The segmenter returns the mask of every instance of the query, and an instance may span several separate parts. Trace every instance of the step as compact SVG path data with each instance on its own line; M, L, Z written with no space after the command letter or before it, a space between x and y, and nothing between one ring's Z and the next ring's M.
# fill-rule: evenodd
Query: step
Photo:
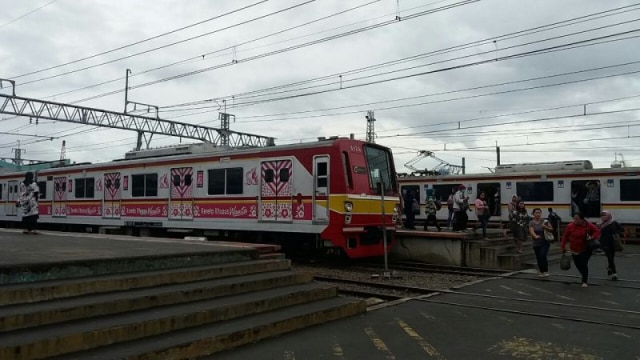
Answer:
M290 262L286 260L257 260L196 267L190 267L183 269L174 269L126 274L105 275L91 278L84 278L4 285L0 285L0 306L48 300L76 296L156 286L166 284L190 282L194 281L270 271L276 271L290 269Z
M335 297L307 304L291 306L266 313L257 314L219 323L211 324L143 339L108 346L89 351L71 354L54 359L58 360L85 359L191 359L212 354L280 335L296 330L338 319L363 313L367 310L364 301L341 297Z
M34 359L43 358L96 348L102 346L168 333L168 338L174 338L176 330L208 325L212 328L219 328L220 324L213 323L259 313L306 303L320 299L326 299L337 295L337 287L313 283L309 283L251 293L136 311L120 314L79 320L65 323L64 325L55 324L36 328L13 331L0 337L0 359Z
M290 270L270 272L177 284L83 296L28 304L0 307L0 330L7 331L86 318L125 312L200 300L209 299L267 289L312 282L312 274L296 273Z
M256 260L258 252L253 248L238 248L234 250L152 255L112 258L98 258L82 260L75 260L21 264L15 264L0 266L0 284L28 283L32 282L78 278L110 274L172 269L188 267L213 265L245 261Z
M511 270L518 270L522 269L522 263L534 259L535 261L535 255L532 250L527 250L525 249L523 255L516 252L511 252L499 255L498 256L498 265L500 269Z

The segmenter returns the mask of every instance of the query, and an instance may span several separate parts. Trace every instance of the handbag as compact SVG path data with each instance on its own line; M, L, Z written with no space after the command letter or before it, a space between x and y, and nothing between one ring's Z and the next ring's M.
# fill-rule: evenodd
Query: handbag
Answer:
M571 257L565 253L563 253L560 260L560 266L561 270L567 271L565 270L570 270L571 266Z
M601 245L598 239L590 238L592 237L588 236L587 235L586 244L587 249L592 250L594 250L601 247Z
M613 244L616 252L617 251L623 251L624 249L620 235L621 234L615 233L613 236Z
M555 241L555 237L554 237L553 233L550 232L545 230L544 232L544 236L545 240L546 240L551 243Z

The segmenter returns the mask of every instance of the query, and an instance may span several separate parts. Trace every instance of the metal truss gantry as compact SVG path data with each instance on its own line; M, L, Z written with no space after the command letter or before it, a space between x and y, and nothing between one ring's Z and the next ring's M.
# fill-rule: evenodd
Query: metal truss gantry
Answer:
M227 145L231 147L263 147L275 145L274 138L251 134L191 124L117 112L21 97L16 96L14 91L13 95L0 94L0 114L14 115L96 126L117 129L137 131L139 133L159 134L199 140L219 146Z

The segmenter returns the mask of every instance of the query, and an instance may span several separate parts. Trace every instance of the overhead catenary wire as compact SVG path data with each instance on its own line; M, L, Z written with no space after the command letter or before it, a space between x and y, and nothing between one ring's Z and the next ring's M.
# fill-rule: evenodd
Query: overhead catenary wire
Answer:
M369 110L380 111L434 104L476 98L493 95L508 94L508 93L538 89L559 86L569 84L601 79L638 73L638 71L633 71L610 75L562 82L555 84L549 84L482 94L471 95L467 96L402 105L373 108L370 106L386 102L373 102L362 105L346 106L351 107L360 106L369 108ZM362 108L357 110L335 113L327 113L309 116L254 120L243 121L245 122L268 122L307 119L318 118L332 116L353 114L362 112ZM409 75L411 77L431 74L448 71L495 62L491 60L483 60L476 62L424 72L419 74ZM540 50L525 52L500 58L498 60L504 60L518 58L523 54L528 56L548 53L550 48L540 49ZM418 96L417 98L427 97L469 90L454 90L452 91ZM394 81L396 78L364 84L352 87L357 87L376 84L381 82ZM528 79L504 83L505 85L514 83L532 81ZM617 41L640 37L640 35L629 38L609 40L606 42ZM562 49L555 49L555 51L575 49L575 45ZM313 110L303 111L303 113L312 112L327 111L327 108L322 110ZM480 86L476 88L478 89L487 87L500 86L500 83L495 85ZM590 44L582 44L581 46L592 46L601 44L602 42ZM175 119L184 115L177 115L168 119ZM404 98L399 100L393 100L389 102L406 100ZM212 111L210 110L200 112L200 114ZM640 31L640 29L635 29L634 32ZM557 77L555 74L548 77ZM408 76L403 76L402 80ZM345 107L336 107L339 109ZM573 45L573 43L566 45Z
M331 79L335 79L339 76L346 76L402 63L436 55L446 54L450 52L462 50L495 41L502 41L568 26L574 25L579 23L601 19L606 17L618 15L632 11L638 11L640 8L628 8L640 6L640 4L636 4L627 6L599 12L560 21L549 24L538 26L484 39L432 51L398 59L358 68L323 76L270 87L258 90L249 91L245 92L197 101L170 105L163 105L162 108L171 108L175 107L195 105L208 102L219 101L232 98L239 99L249 95L271 91ZM610 26L615 26L618 24L614 24Z
M207 56L226 51L248 44L294 30L337 16L362 8L381 1L382 0L374 0L363 4L351 7L342 11L337 12L294 26L246 41L202 54L160 66L140 71L130 75L130 78L133 77L139 76L185 63L198 59L199 60ZM66 91L49 96L52 97L56 97L70 94L76 92L86 90L108 84L123 80L126 77L119 77L98 83Z
M197 39L246 24L288 11L311 3L318 0L305 0L307 1L260 16L212 31L178 41L156 47L118 58L106 61L100 63L61 73L37 79L16 84L16 87L37 83L42 81L52 79L86 70L95 68L127 59L137 56L150 53L158 50L163 49Z
M179 74L128 87L131 90L137 89L191 76L222 68L252 61L291 51L318 44L371 30L397 23L400 21L405 21L418 18L424 16L477 2L481 0L464 0L456 3L434 9L427 10L405 16L401 19L395 19L353 30L309 42L288 47L257 55L242 59L235 59L228 63L208 67ZM75 104L108 96L118 94L125 91L122 89L118 89L71 102L71 104Z
M256 2L207 19L200 21L166 32L147 38L104 51L88 56L60 64L10 77L13 79L18 79L27 76L36 74L74 64L83 61L91 59L137 45L188 29L199 25L231 15L251 8L269 1L270 0L263 0ZM54 0L50 2L57 1L58 0Z
M46 7L59 0L52 0L48 2L24 14L5 23L1 24L0 25L0 29L1 29L22 19Z

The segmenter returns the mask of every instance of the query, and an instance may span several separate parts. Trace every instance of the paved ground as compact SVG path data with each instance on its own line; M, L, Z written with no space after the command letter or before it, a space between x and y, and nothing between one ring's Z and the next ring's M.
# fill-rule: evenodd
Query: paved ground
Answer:
M268 359L505 359L640 359L640 247L629 246L627 252L616 257L620 281L614 282L606 279L606 260L604 256L595 255L589 264L592 274L590 288L581 288L575 267L566 272L560 271L557 264L552 265L551 278L539 279L535 273L522 273L506 278L492 279L464 287L455 292L426 298L413 299L401 304L369 312L363 316L341 320L293 333L213 356L216 360Z

